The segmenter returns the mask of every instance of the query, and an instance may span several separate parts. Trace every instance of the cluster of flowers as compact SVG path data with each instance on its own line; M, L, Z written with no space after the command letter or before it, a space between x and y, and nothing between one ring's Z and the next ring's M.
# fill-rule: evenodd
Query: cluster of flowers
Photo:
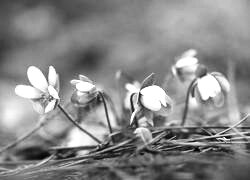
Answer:
M17 85L15 89L15 93L20 96L24 98L30 99L33 105L35 111L41 114L48 113L56 108L60 101L59 92L59 77L54 67L53 66L49 66L48 81L46 79L44 75L41 70L34 66L30 66L27 71L28 80L32 86L26 85ZM71 84L76 88L72 96L71 101L75 104L79 106L84 106L94 99L98 96L98 91L94 83L90 79L83 75L79 75L79 80L71 80Z
M136 127L134 133L143 140L144 143L149 143L152 139L152 135L148 127L153 126L153 116L167 116L172 112L173 106L173 101L162 87L155 85L155 74L151 74L141 83L136 81L132 83L127 83L125 86L127 93L126 97L124 101L125 107L131 109L132 112L130 120L130 127ZM204 65L201 65L196 57L196 50L189 50L181 56L177 58L175 65L172 66L172 72L175 77L182 82L190 84L187 93L186 106L184 112L182 125L184 125L188 107L188 100L192 97L196 99L198 103L211 102L217 107L222 106L224 103L225 96L230 89L230 85L227 79L221 73L215 72L209 73ZM15 93L20 96L31 100L35 111L36 111L40 114L44 114L49 112L60 106L59 87L59 77L54 67L49 66L48 81L38 67L30 66L27 71L28 80L32 86L26 85L17 85L15 89ZM79 79L71 80L71 83L74 87L74 91L71 98L72 103L78 106L84 107L101 96L105 104L105 99L103 98L102 91L97 88L94 82L87 77L79 74ZM110 127L110 132L112 132L111 126L107 115L107 120Z

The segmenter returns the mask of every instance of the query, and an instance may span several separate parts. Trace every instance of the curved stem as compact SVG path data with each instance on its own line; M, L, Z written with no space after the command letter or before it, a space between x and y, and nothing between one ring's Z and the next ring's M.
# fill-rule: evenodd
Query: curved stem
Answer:
M132 114L135 112L135 106L134 108L133 98L135 94L136 96L136 93L132 93L130 97L130 103ZM131 127L134 123L135 125L135 127L138 128L139 124L138 126L138 122L135 116L133 122L131 125Z
M76 127L89 136L98 143L99 143L100 145L101 141L89 132L83 128L74 120L73 119L70 114L69 115L59 103L58 106L58 107L62 112L68 119L71 123L73 123Z
M136 96L136 93L132 93L130 96L130 103L132 114L135 110L133 102L133 98L135 94Z
M109 130L110 134L112 134L112 129L109 116L108 111L108 110L107 106L106 101L102 92L98 91L100 92L98 92L102 100L104 107L106 118Z
M186 121L187 116L189 108L189 104L190 94L194 84L195 84L197 79L195 78L190 84L187 91L185 102L185 107L183 113L182 119L181 126L184 126Z
M120 118L115 107L115 105L113 101L109 95L104 92L103 91L104 98L106 98L108 103L110 104L111 111L112 111L115 117L117 122L121 121L120 120Z
M136 118L136 114L140 111L137 109L131 114L130 122L130 126L134 126L132 125L135 124L135 127L138 128L139 126L138 122Z
M42 121L38 123L35 128L34 128L25 134L23 135L13 142L7 145L0 149L0 154L14 147L31 136L44 126L45 122L46 121Z

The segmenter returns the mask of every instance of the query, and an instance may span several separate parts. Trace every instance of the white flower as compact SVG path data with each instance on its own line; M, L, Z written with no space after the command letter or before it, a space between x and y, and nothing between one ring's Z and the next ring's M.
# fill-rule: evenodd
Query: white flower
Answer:
M98 92L96 87L93 82L89 78L85 77L87 76L79 75L79 80L73 79L75 80L71 80L71 84L76 87L74 88L76 89L73 94L71 98L72 103L78 106L85 106L87 105L98 96Z
M145 143L143 144L148 144L153 138L152 139L152 134L149 129L142 127L137 128L134 132L134 135L135 133L137 137L141 138L141 140Z
M198 66L198 59L194 56L197 54L196 50L190 49L182 54L177 60L174 66L172 66L172 71L173 75L179 79L179 80L183 82L193 80L195 77L195 72Z
M159 115L168 115L172 108L172 101L171 99L161 87L154 85L143 88L143 89L140 90L138 100L141 105L145 108L154 112Z
M48 82L46 79L44 75L41 71L41 70L34 66L30 66L27 71L27 76L29 81L32 86L26 85L17 85L15 89L15 93L19 96L26 98L31 100L35 111L36 111L40 114L47 113L53 110L57 105L60 99L58 94L59 92L59 77L55 70L53 66L50 66L49 69L48 78Z
M197 100L200 101L206 101L210 100L218 107L222 106L224 103L224 95L230 91L230 85L227 79L220 73L216 72L211 72L213 73L208 73L202 76L197 78L197 82L194 86L193 89L194 87L193 93Z
M136 103L137 106L131 116L130 120L130 124L133 124L136 115L144 116L150 119L151 113L153 113L157 115L166 116L172 111L173 103L171 99L162 88L156 85L154 85L154 74L152 74L146 78L143 82L139 91L136 95L137 98Z

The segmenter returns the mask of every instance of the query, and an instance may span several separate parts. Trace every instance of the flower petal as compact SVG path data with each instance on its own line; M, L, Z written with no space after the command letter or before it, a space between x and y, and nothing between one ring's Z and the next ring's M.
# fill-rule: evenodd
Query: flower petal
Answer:
M228 80L227 80L223 74L216 72L212 72L214 73L211 73L217 80L218 81L220 85L223 90L224 91L229 92L230 90L230 84Z
M23 85L17 85L15 89L15 93L19 96L24 97L22 98L34 99L41 98L42 92L39 90L31 86Z
M138 87L137 84L135 84L127 83L126 85L125 83L125 88L131 93L135 93L139 91L140 89L139 85Z
M210 84L211 92L210 97L214 97L218 95L221 91L221 87L219 83L215 77L209 74L207 76L207 83Z
M175 67L178 68L182 68L190 66L196 66L198 63L198 59L194 57L184 57L180 59L176 62Z
M80 80L74 79L69 82L74 86L77 84L83 82Z
M201 99L205 101L209 99L210 93L209 95L210 91L208 89L208 84L206 84L206 82L201 78L202 79L198 79L197 82L197 89L201 98Z
M206 101L207 99L208 101L209 97L214 97L219 93L221 92L221 88L217 80L212 75L208 74L205 76L204 76L197 80L197 87L200 93L202 100Z
M213 101L215 106L218 107L222 107L224 105L225 99L224 95L222 92L220 93L216 96L212 98L212 102Z
M180 56L183 57L193 57L197 55L197 51L194 49L190 49L186 51Z
M81 81L81 82L76 84L76 89L82 92L88 92L92 91L95 87L96 86L88 82L85 82Z
M162 91L161 94L162 92L161 96L159 93L159 99L161 103L164 107L166 107L170 104L168 103L172 103L172 101L170 97L166 94L164 90L163 89L164 93L164 95Z
M34 66L30 66L27 71L27 75L30 82L34 87L44 92L46 92L47 91L48 83L45 77L41 71L41 70Z
M156 113L157 115L164 116L168 116L173 110L173 102L171 98L167 95L165 95L165 99L167 103L167 106L162 106L162 108L158 111Z
M51 86L48 86L48 91L51 96L56 99L60 99L58 93L53 86L49 85Z
M148 97L154 99L158 101L160 101L161 104L166 107L167 105L166 96L165 98L166 94L165 91L160 87L155 85L151 85L153 86L149 86L144 88L139 92L145 97Z
M142 127L137 128L134 132L135 135L136 133L136 136L141 138L144 143L147 144L153 139L152 134L149 130L149 129Z
M54 86L57 92L59 93L60 88L60 84L59 75L57 73L57 78L55 86Z
M171 68L172 74L176 77L178 77L177 71L175 66L172 66Z
M45 113L47 113L55 109L55 108L57 101L55 98L54 100L53 100L50 102L48 104L45 108Z
M33 108L36 112L40 114L44 114L45 110L41 103L38 101L31 101L33 106Z
M85 93L75 90L72 95L71 98L71 102L75 105L80 107L84 107L88 106L90 102L94 102L94 101L96 98L98 94L99 93Z
M85 76L80 74L79 77L80 80L85 82L89 82L89 83L93 84L93 81L89 79L89 78Z
M204 101L201 96L200 92L197 86L197 84L194 88L194 93L193 91L194 95L194 96L197 102L201 104L205 103L204 102Z
M151 96L149 96L141 95L139 102L140 100L140 102L143 106L144 107L150 110L155 111L159 111L161 108L161 102L157 99Z
M49 84L50 85L54 87L56 86L57 80L57 74L55 68L53 66L49 66L48 80Z

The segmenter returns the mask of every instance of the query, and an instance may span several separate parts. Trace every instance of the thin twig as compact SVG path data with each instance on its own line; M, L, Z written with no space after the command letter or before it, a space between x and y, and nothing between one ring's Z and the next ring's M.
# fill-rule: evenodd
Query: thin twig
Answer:
M57 151L55 152L62 151L72 151L85 150L89 150L97 148L99 146L93 145L91 146L85 146L71 147L52 147L48 149L51 151Z
M232 128L233 131L243 138L247 141L248 141L248 140L247 136L243 135L242 132L235 128Z
M167 135L167 134L168 133L164 132L160 134L151 140L149 141L151 142L146 143L139 147L137 148L140 150L144 149L148 147L150 146L148 145L151 145L159 141Z
M219 135L207 136L199 138L192 139L188 139L180 140L182 139L176 140L174 141L187 142L198 141L217 138L223 137L234 136L239 135L236 133L231 133L229 134ZM248 134L249 136L250 132L242 132L242 134L246 135Z
M31 170L35 170L35 168L39 168L47 163L51 160L57 155L53 154L48 157L42 160L35 164L30 164L26 166L25 166L22 168L17 168L13 170L10 170L6 171L2 174L0 175L6 175L4 176L9 175L7 176L12 175L13 175L21 173L25 173L25 170L28 170L30 172Z
M226 129L231 127L227 126L183 126L185 127L181 126L174 126L170 127L165 127L163 128L159 127L152 129L155 131L152 133L158 133L162 131L169 130L181 130L185 129L189 130L204 129ZM250 128L250 126L244 126L240 127L234 127L236 128L249 130Z
M31 130L25 134L23 135L13 142L7 145L0 149L0 154L14 147L25 140L31 136L44 126L46 121L40 120L38 124Z
M250 114L247 114L245 117L230 127L216 134L217 135L223 134L238 126L246 120L247 120L250 115Z
M133 139L130 139L122 142L118 144L111 147L109 147L105 149L92 154L88 154L93 157L94 157L101 154L106 153L110 151L114 150L134 141L134 137ZM75 165L82 163L86 161L86 159L80 159L80 160L72 162L69 163L62 166L61 167L63 168Z

